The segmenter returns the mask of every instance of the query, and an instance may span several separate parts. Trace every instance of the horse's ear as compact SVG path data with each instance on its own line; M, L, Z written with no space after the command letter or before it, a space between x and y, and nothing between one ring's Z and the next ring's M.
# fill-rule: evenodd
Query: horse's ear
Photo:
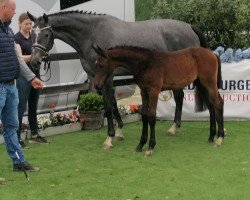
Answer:
M101 57L107 58L106 52L99 46L97 45L92 45L92 47L96 53L100 56L103 56Z
M48 23L49 20L47 15L45 13L43 14L43 18L46 24L47 23Z
M37 21L37 18L27 11L27 14L30 20L34 22Z

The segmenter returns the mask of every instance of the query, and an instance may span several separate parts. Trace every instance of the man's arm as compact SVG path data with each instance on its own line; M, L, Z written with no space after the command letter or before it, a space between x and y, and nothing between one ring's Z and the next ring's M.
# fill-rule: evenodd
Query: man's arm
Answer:
M18 49L15 43L15 49L16 55L18 59L20 67L20 74L28 81L30 81L32 86L36 89L41 89L43 88L43 84L40 79L36 78L35 74L31 71L25 62L19 54L18 51Z

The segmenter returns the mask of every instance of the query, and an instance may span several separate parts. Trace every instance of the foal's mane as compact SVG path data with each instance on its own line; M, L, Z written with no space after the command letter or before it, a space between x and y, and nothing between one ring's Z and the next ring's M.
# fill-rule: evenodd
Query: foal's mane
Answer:
M113 51L111 57L112 59L123 62L123 61L128 62L130 59L130 61L135 60L139 61L140 60L150 59L154 54L155 50L151 50L147 48L135 46L131 46L121 45L123 46L118 46L112 47L106 50L111 51ZM123 50L134 51L127 54L118 54L119 50ZM138 53L140 54L137 54L133 55L133 52ZM116 50L117 50L117 52L113 52Z

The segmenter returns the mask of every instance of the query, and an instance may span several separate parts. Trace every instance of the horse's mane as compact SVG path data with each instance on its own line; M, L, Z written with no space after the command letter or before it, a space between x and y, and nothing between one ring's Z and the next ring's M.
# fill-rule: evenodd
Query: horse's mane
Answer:
M95 12L92 13L91 11L87 12L89 11L85 11L81 10L82 11L76 10L72 10L70 11L66 11L54 13L53 13L46 16L56 16L60 15L73 14L79 14L94 15L107 15L105 14L98 14Z

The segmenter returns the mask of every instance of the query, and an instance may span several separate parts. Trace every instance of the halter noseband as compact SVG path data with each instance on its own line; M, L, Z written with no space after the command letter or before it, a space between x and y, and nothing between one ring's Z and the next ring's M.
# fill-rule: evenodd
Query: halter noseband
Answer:
M43 59L46 59L47 58L49 54L49 49L48 51L46 47L42 45L37 43L37 41L32 45L32 49L37 49L43 52L44 54ZM51 29L51 26L45 26L47 27L39 28L40 27L32 28L32 29L36 35L37 38L38 36L38 34L42 31L48 29L51 31L52 35L53 38L53 33ZM52 46L54 45L52 44L51 44Z

